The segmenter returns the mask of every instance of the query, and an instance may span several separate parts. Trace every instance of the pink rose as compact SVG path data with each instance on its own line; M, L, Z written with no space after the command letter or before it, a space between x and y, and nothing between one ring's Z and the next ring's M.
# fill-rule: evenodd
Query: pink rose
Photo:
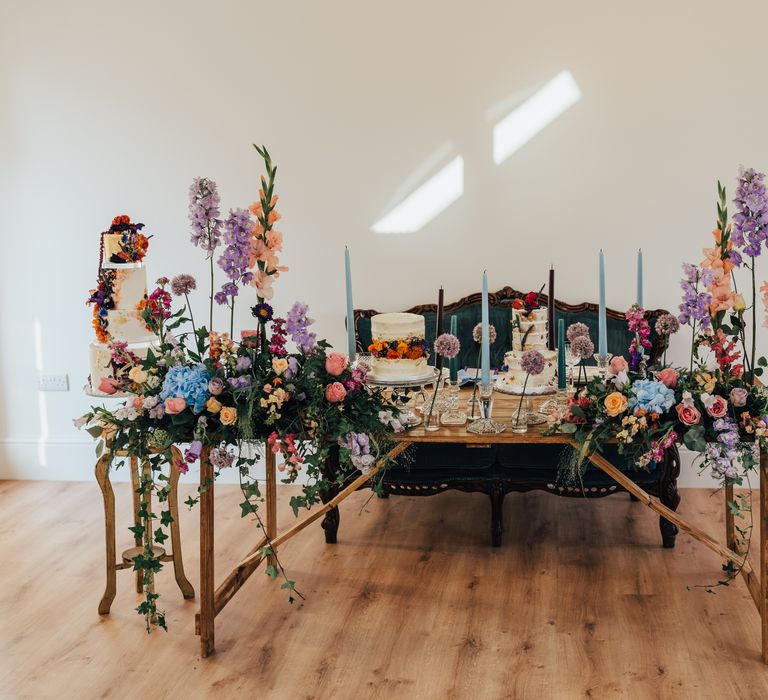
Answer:
M679 377L679 373L674 369L669 367L660 371L657 375L657 379L667 386L667 387L672 389L676 388Z
M138 410L142 410L143 408L143 398L138 396L133 399L133 407L137 409Z
M165 410L167 414L178 414L182 412L186 407L186 402L183 398L177 397L170 397L165 400L164 404Z
M706 406L706 409L709 415L714 418L717 419L721 418L726 415L728 408L728 403L726 399L720 396L713 396Z
M701 419L701 413L693 405L681 403L676 406L677 413L680 420L683 424L691 426L699 423Z
M325 394L327 400L332 403L338 403L344 400L347 392L344 386L339 382L335 382L327 386Z
M741 407L745 406L747 401L748 396L748 392L745 388L737 387L732 389L729 396L732 404L736 407Z
M98 387L98 391L110 395L116 393L117 389L117 381L112 378L107 378L105 377L100 380Z
M612 358L609 365L609 370L612 375L616 376L622 372L627 372L629 368L628 364L625 358L621 355L617 355Z
M345 356L339 353L330 353L326 359L325 366L326 371L333 376L339 376L343 372L347 365L347 361Z

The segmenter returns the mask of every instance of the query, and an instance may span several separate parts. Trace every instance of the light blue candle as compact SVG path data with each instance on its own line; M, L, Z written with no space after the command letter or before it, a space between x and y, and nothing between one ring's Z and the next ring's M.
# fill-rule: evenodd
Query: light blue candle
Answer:
M490 354L489 331L488 283L487 278L487 274L484 270L482 281L481 321L482 325L481 352L481 382L486 385L490 384Z
M566 386L566 373L565 350L565 319L559 318L557 325L557 337L558 347L557 363L558 389L564 389Z
M458 356L451 359L449 362L450 382L454 383L458 381ZM457 315L452 315L450 319L450 332L453 336L457 336Z
M346 310L349 362L354 362L356 358L356 348L353 306L351 268L349 249L345 245L345 268L346 290Z
M637 256L637 302L638 306L643 307L643 257L642 250L639 248Z
M598 353L603 356L607 355L607 325L606 312L605 289L605 270L604 255L601 248L599 255L599 304L598 327Z

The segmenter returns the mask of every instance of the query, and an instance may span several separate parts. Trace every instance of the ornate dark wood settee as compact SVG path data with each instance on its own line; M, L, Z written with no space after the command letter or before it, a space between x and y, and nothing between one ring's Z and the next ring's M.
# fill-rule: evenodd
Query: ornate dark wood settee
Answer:
M500 546L502 537L502 508L505 495L510 492L522 492L539 489L561 496L588 498L607 496L624 490L601 471L590 465L583 480L583 489L559 483L557 476L558 466L564 448L558 445L536 444L497 445L479 448L458 444L421 444L410 447L408 457L386 471L383 480L384 495L429 496L450 489L488 494L491 502L491 539L493 546ZM670 449L663 463L651 463L648 471L633 469L613 447L605 456L651 495L657 496L666 505L675 511L680 501L677 486L680 464L677 448ZM477 360L477 345L472 339L472 329L481 319L479 292L444 307L445 328L451 315L456 315L461 349L458 366L475 367ZM490 320L497 330L498 339L491 347L491 366L502 366L504 353L511 347L511 310L513 300L524 295L508 286L493 294L489 294ZM566 327L577 320L588 325L593 340L597 338L597 304L571 305L555 300L555 319L564 318ZM624 313L608 309L607 316L609 353L626 355L632 336L627 327ZM355 310L354 315L358 351L366 352L371 340L370 319L378 310ZM412 307L406 311L425 316L427 339L435 340L436 304ZM658 361L664 348L652 329L656 319L664 310L647 312L652 331L651 362ZM660 529L664 548L674 547L678 527L660 517ZM336 509L328 514L323 524L327 542L335 542L340 516ZM542 294L542 304L546 306L547 298Z

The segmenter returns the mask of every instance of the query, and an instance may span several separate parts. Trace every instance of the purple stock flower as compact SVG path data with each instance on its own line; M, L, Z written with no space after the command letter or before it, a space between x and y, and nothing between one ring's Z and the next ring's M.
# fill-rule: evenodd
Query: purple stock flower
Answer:
M733 217L734 225L731 238L735 246L742 249L743 253L753 258L760 254L763 243L768 236L768 198L764 181L765 175L750 169L740 171L734 202L737 210ZM737 252L736 256L731 254L731 260L736 264L741 264L740 256Z
M682 302L679 306L680 313L678 319L681 324L692 324L698 321L702 329L709 328L711 321L709 307L712 301L712 294L705 289L714 282L713 271L709 268L702 268L686 263L683 267L683 277L681 281L681 288L683 292Z
M286 330L294 342L304 354L311 352L314 348L316 343L316 334L308 331L308 327L315 322L307 317L308 306L300 302L296 302L291 308L288 313L286 323Z
M189 191L189 219L191 223L192 231L191 240L193 244L200 247L207 252L210 257L221 241L221 221L217 218L220 214L219 206L220 200L215 182L207 178L198 178L194 179Z

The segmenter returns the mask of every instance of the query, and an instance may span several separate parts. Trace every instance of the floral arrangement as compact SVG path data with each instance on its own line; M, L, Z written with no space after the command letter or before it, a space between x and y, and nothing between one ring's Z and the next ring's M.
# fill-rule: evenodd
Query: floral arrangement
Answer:
M111 225L106 234L121 234L119 246L120 250L111 254L109 261L113 263L130 263L142 261L148 251L149 238L140 232L144 227L143 223L132 223L128 215L119 215L114 218ZM103 234L102 236L102 254L103 252Z
M429 358L430 352L430 347L429 343L426 339L413 337L406 339L388 341L378 340L370 344L368 349L372 356L377 358L394 359L409 359L414 360L423 357Z
M512 303L512 308L522 310L527 317L532 311L542 308L539 299L544 288L543 284L539 292L531 291L526 294L521 298L515 298Z
M150 350L143 361L119 343L111 344L113 377L106 385L107 393L126 392L127 400L115 411L97 406L75 422L100 440L98 450L123 451L151 464L151 475L140 477L141 523L130 529L144 542L143 551L134 558L134 568L145 573L145 582L163 566L151 547L164 541L171 518L168 509L155 516L148 507L150 493L156 492L160 503L167 504L168 486L161 469L172 460L171 445L187 444L179 470L183 473L207 450L216 475L225 468L238 468L244 499L240 505L243 518L251 515L263 530L258 511L261 493L251 469L265 448L277 455L285 484L304 473L302 493L291 498L294 514L319 502L332 486L322 474L331 449L340 450L342 482L356 470L367 470L384 453L389 434L400 429L398 404L365 384L366 368L349 365L346 356L331 351L327 342L316 338L306 304L297 303L281 318L267 301L273 297L272 280L286 270L276 261L283 237L272 228L276 220L275 168L266 149L256 147L266 166L258 201L248 209L232 210L225 221L219 221L219 197L214 181L197 177L190 190L190 217L193 243L204 250L211 263L210 319L214 300L232 308L241 288L248 284L256 289L257 303L252 310L258 329L242 331L239 341L234 336L230 314L229 333L195 324L188 296L198 285L193 276L183 273L171 279L161 276L142 309L143 319L157 335L157 351ZM146 598L136 610L145 617L148 631L156 625L166 628L165 616L157 607L158 595L147 588ZM295 588L279 561L266 569L271 578L282 576L292 602ZM219 245L225 246L218 261L228 280L216 292L213 259ZM191 508L199 499L191 497L186 502ZM174 311L174 297L184 302Z
M704 259L699 265L683 264L682 297L677 318L667 313L657 319L655 329L665 343L685 325L691 328L690 358L687 367L672 367L665 363L649 367L646 352L650 330L644 310L635 304L627 313L627 323L634 336L627 355L612 357L606 379L593 378L581 391L570 397L564 412L554 416L551 430L570 433L581 446L564 467L569 478L579 478L586 455L613 441L638 469L663 460L665 451L680 442L697 454L702 467L724 484L742 485L758 462L757 448L768 449L768 392L758 381L768 361L756 355L755 335L758 304L767 302L768 283L763 284L758 295L755 266L768 236L768 205L763 174L748 169L740 174L735 201L737 211L731 224L728 219L725 188L718 183L717 224L713 232L714 246L704 249ZM751 289L751 304L737 290L736 272L746 268ZM737 515L750 507L734 502L728 504ZM752 317L752 333L748 333L747 315ZM736 574L729 563L725 568L730 577Z

